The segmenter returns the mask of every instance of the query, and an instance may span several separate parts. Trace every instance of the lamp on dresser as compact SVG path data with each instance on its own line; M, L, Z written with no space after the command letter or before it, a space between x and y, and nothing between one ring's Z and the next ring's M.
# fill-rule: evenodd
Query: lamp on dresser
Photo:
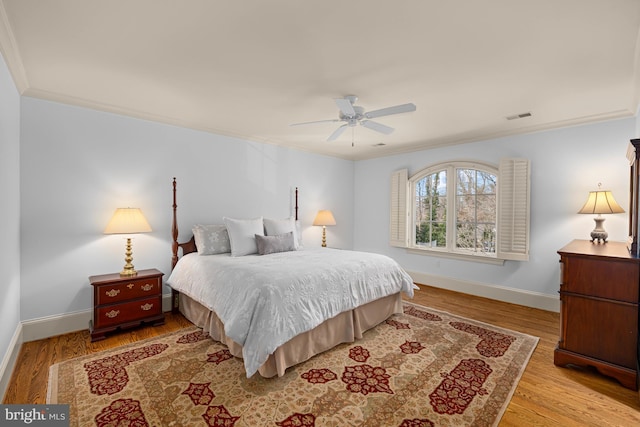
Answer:
M326 247L326 226L331 226L336 224L335 218L330 210L320 210L317 214L312 225L317 226L322 226L323 230L322 235L322 247Z
M595 223L595 228L590 234L592 243L597 240L599 244L601 240L606 243L608 235L603 226L605 218L601 216L604 214L625 213L624 209L616 202L610 190L601 190L601 183L598 183L598 190L590 192L587 201L578 213L581 214L598 214L594 219Z
M140 208L117 208L104 231L104 234L125 234L129 235L147 232L151 232L152 230ZM125 277L136 276L137 272L131 262L133 259L132 252L131 237L127 237L126 241L125 260L125 264L122 271L120 272L120 276Z

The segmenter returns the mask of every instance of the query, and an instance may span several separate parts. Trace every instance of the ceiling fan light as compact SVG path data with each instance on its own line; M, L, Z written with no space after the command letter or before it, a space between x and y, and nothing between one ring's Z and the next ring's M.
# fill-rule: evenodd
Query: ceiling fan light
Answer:
M381 133L388 135L394 132L394 128L385 125L380 123L367 120L373 118L409 112L417 110L415 104L411 103L403 104L384 108L368 112L367 113L363 107L354 105L358 98L354 95L348 95L343 98L338 98L334 100L339 109L338 119L332 121L345 123L339 127L328 137L327 141L334 141L342 134L347 127L353 128L358 125L362 126ZM321 121L298 123L289 125L291 126L316 123L329 122L332 120L322 120Z

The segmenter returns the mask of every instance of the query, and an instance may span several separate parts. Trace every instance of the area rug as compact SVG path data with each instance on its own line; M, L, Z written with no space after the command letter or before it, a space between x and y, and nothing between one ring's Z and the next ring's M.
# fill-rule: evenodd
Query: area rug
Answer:
M66 361L51 367L47 403L70 403L71 426L252 426L490 426L499 423L539 338L493 326L414 304L404 303L404 313L395 315L369 331L359 341L341 345L287 370L285 376L268 379L257 376L247 379L241 359L232 357L225 347L193 327L114 349Z

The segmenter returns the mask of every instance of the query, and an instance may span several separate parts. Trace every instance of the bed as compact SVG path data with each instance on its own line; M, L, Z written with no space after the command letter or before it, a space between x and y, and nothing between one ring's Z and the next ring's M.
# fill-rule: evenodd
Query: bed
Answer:
M176 182L173 178L172 271L166 283L172 288L174 312L178 310L190 321L200 327L214 339L226 344L232 355L243 359L247 377L258 374L264 377L283 376L287 369L339 344L360 339L365 331L384 321L393 314L402 312L402 292L412 298L415 286L407 273L391 258L379 254L324 248L302 248L299 244L297 225L298 213L298 189L295 190L295 216L282 220L259 218L244 220L224 218L225 225L193 226L194 235L185 243L178 242ZM245 228L248 222L264 231L264 238L256 230L255 243L258 253L242 250L236 227L239 222ZM211 241L219 242L222 232L227 232L231 249L225 252L225 241L216 252L204 238L214 236ZM203 234L202 227L208 230L209 234ZM245 237L250 235L243 229Z

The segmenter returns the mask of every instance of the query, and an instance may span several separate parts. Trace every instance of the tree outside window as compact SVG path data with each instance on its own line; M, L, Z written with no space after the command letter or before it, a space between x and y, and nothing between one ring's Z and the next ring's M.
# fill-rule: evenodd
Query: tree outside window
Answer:
M472 254L480 254L494 257L496 253L497 181L497 171L489 167L480 168L476 165L457 163L458 164L437 165L414 177L411 181L414 196L412 201L414 206L413 223L414 230L413 247L425 249L437 249Z
M465 168L456 168L456 233L455 246L457 250L494 254L496 250L495 246L496 234L496 189L497 179L496 175L482 170Z
M447 211L446 178L446 171L442 170L426 176L419 180L415 184L415 197L416 207L415 224L416 228L415 245L422 247L446 247L446 215Z

